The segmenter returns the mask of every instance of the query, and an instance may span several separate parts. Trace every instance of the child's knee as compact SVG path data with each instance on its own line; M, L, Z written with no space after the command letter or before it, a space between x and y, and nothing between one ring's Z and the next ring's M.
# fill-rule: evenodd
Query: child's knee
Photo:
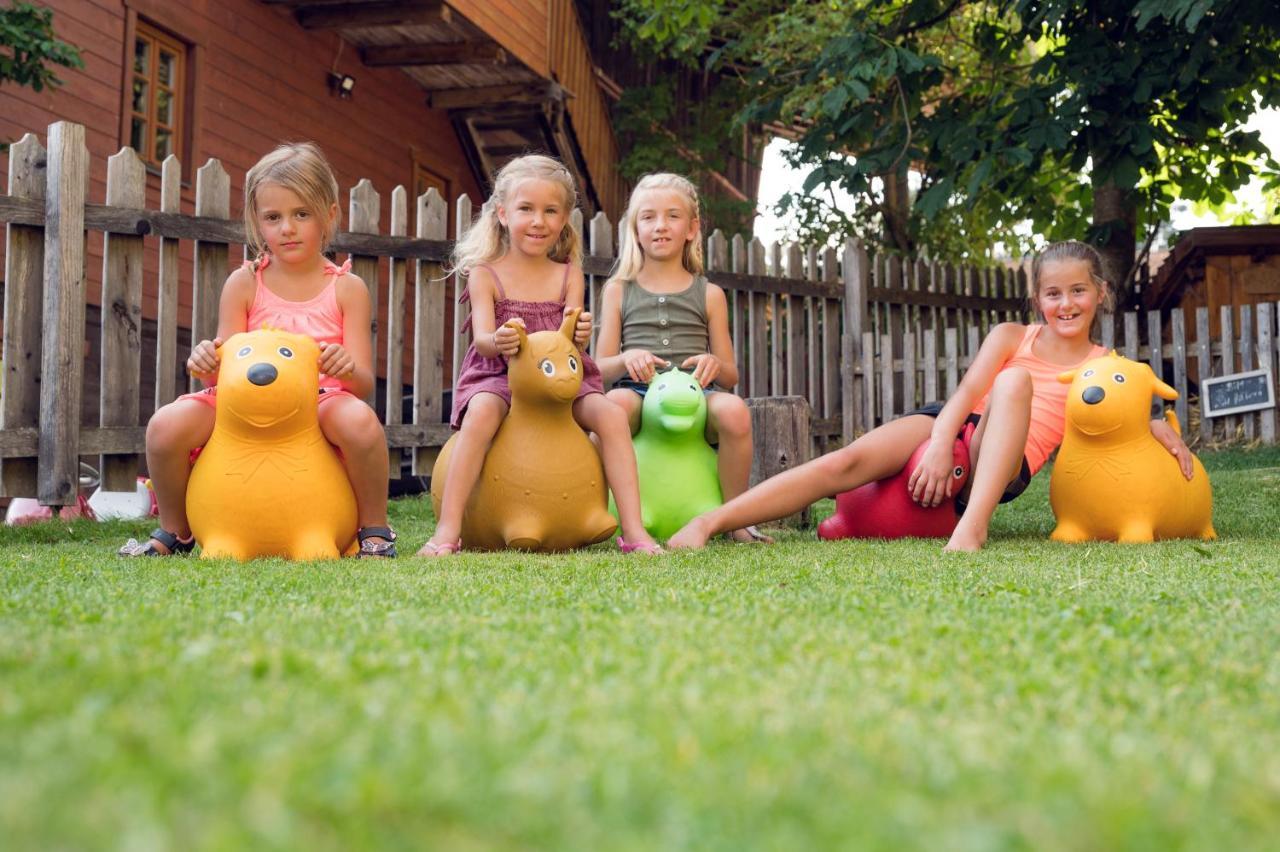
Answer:
M468 405L460 425L460 431L483 437L492 437L502 422L507 412L507 408L500 399L489 399L482 397L475 397Z
M1030 372L1022 367L1010 367L1000 372L993 383L993 391L997 390L1004 395L1015 398L1029 400L1033 392L1033 381Z
M629 414L621 405L609 402L600 407L597 417L597 432L605 436L610 437L617 435L623 435L630 436L630 421Z
M714 427L721 440L740 441L749 440L751 436L751 419L750 410L742 399L734 395L725 395L725 399L718 403L713 413L714 421Z
M202 410L190 407L190 403L186 406L172 404L162 407L149 419L146 430L146 445L148 452L162 454L184 454L205 443L212 428L212 409L208 413L209 424L203 423Z
M340 410L333 412L332 416L322 418L322 428L328 440L342 448L345 453L355 453L366 452L385 447L386 440L382 425L374 410L362 402L351 401Z

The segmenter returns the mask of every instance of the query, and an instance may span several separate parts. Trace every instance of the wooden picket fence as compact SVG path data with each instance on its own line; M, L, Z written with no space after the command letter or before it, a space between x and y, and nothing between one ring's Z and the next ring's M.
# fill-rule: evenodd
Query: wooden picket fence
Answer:
M196 170L195 215L179 213L179 161L171 156L161 170L160 210L145 209L146 170L130 148L109 157L104 204L86 200L88 157L82 126L62 121L49 127L46 150L31 133L10 148L8 195L0 195L0 220L8 223L4 288L4 381L0 420L0 483L8 496L36 496L48 506L75 502L80 456L99 456L104 488L132 490L145 444L145 413L186 391L178 377L187 354L178 321L180 241L193 240L191 340L214 336L221 283L244 252L243 224L230 218L230 179L217 159ZM837 249L764 244L716 232L707 237L706 252L710 277L727 291L743 397L801 396L811 405L814 451L827 451L919 404L950 395L992 324L1029 317L1023 269L963 267L870 254L855 240ZM376 349L384 358L385 401L380 407L395 471L406 453L415 475L426 475L449 433L444 406L448 347L455 372L465 352L464 311L454 311L453 329L444 328L450 281L442 270L453 244L446 240L448 205L434 189L415 199L415 236L407 236L409 198L403 187L393 189L386 232L380 223L381 197L368 180L350 188L346 227L333 244L369 286L376 316L385 305L387 325L373 328ZM1180 391L1179 413L1187 423L1189 352L1201 377L1257 367L1274 369L1278 347L1274 304L1223 312L1220 338L1210 341L1207 313L1196 315L1196 339L1187 342L1181 311L1169 315L1127 313L1104 329L1105 341L1152 365ZM86 340L85 231L103 232L100 360L95 425L81 425ZM600 213L586 225L589 304L595 304L614 262L615 226ZM143 251L158 253L156 351L143 353ZM1276 440L1274 411L1223 420L1216 437ZM472 201L462 195L453 209L458 234L471 226ZM154 358L155 384L146 388L141 378L143 357ZM1214 422L1202 418L1196 435L1214 441ZM401 390L411 387L412 403L406 423Z

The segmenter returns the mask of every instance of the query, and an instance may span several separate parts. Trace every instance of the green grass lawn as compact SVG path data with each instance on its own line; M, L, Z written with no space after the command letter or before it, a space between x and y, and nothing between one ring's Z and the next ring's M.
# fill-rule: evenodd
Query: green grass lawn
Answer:
M4 849L495 848L611 849L876 847L937 849L1275 848L1280 823L1280 449L1209 454L1220 541L1132 546L1051 544L1046 475L996 516L991 546L980 555L942 556L937 542L815 543L811 532L787 534L775 547L727 545L662 558L624 557L604 546L569 556L466 555L450 560L349 561L311 565L115 559L114 547L146 525L74 523L0 532L0 841ZM410 553L432 528L427 503L403 499L392 511Z

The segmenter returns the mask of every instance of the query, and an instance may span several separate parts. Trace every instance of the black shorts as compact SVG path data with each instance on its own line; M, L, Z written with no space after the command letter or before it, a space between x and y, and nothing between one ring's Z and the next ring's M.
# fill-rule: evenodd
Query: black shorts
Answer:
M1032 476L1028 462L1024 454L1018 475L1008 483L998 503L1008 503L1020 496L1029 486ZM944 407L944 402L931 402L900 416L922 415L937 418ZM967 449L974 430L980 421L980 415L970 413L965 420L965 426L957 437L964 441ZM955 498L957 514L963 514L968 504L960 494Z

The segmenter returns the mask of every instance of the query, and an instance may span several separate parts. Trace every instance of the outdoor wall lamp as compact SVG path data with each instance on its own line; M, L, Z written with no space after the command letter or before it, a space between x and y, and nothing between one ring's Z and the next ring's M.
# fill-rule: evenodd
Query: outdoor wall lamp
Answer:
M334 72L330 72L328 76L329 85L332 93L341 98L350 98L354 89L357 80L351 75Z

